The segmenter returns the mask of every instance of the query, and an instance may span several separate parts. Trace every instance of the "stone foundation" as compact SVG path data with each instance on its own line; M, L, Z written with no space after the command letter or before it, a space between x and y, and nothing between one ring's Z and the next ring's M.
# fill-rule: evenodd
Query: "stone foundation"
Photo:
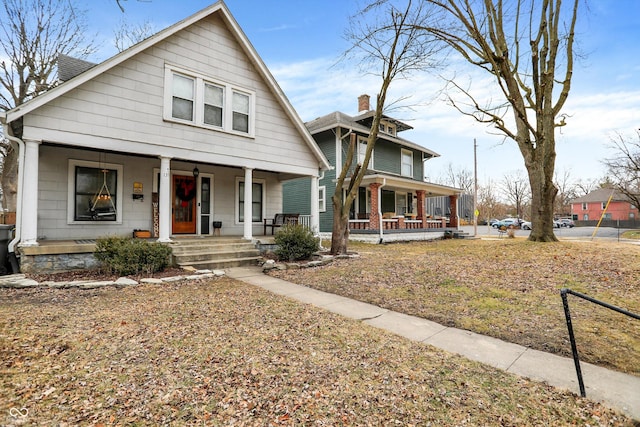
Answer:
M74 253L72 254L55 254L33 255L25 255L23 253L20 257L20 271L23 273L41 273L45 274L79 270L89 270L98 268L99 264L92 253Z

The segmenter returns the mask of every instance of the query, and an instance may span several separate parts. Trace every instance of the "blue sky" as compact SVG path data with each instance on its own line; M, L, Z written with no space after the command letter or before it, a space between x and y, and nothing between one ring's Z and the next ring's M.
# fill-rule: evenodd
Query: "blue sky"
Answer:
M558 132L556 170L561 173L568 172L572 181L593 179L605 176L602 158L611 156L610 139L617 131L630 138L637 138L636 132L640 127L640 0L592 0L581 14L577 36L581 55L575 68L571 92L563 112L567 114L567 125ZM367 92L374 100L380 84L378 79L361 73L356 65L337 61L348 45L343 36L349 17L366 1L342 0L227 0L226 4L304 121L335 111L357 114L357 96ZM524 164L515 143L498 136L490 129L460 114L436 96L444 83L430 75L415 75L408 81L395 81L390 90L390 98L412 97L404 104L411 104L413 109L389 113L411 124L415 129L402 133L404 137L439 153L441 157L427 162L429 179L437 181L450 164L456 169L473 170L473 139L477 140L478 174L480 185L490 180L499 183L506 176L524 172ZM89 13L91 31L96 31L103 46L92 60L100 61L115 53L112 42L114 30L123 18L134 24L149 20L158 31L212 4L211 0L124 0L125 14L121 13L114 0L77 0ZM482 96L491 94L482 92L492 86L486 76L474 74L471 86Z

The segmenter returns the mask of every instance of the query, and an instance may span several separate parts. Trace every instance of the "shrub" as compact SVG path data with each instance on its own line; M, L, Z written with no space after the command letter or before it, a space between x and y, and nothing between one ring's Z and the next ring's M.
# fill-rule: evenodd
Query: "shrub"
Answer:
M129 275L141 273L147 274L162 270L169 265L171 250L168 246L158 243L152 243L144 240L125 237L108 237L97 240L94 255L97 260L101 263L101 268L107 272L114 273L121 275Z
M309 259L313 253L317 251L319 247L319 238L314 236L310 229L301 225L285 225L275 234L275 242L277 246L275 252L280 260L284 260L291 261Z

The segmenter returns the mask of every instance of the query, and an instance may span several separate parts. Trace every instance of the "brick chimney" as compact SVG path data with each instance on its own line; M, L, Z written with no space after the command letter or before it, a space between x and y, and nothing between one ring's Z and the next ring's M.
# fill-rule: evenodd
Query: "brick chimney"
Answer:
M370 96L366 94L365 94L358 96L358 113L362 113L366 112L370 110Z

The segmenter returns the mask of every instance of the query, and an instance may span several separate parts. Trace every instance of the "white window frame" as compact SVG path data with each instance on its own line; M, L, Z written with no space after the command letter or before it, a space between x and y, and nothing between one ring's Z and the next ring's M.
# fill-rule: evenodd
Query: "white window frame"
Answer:
M236 177L235 182L235 187L234 191L235 195L235 199L234 210L235 210L234 219L236 225L243 225L245 221L241 222L240 220L239 201L240 201L239 186L239 182L245 182L244 177ZM262 204L261 208L262 212L262 219L266 218L266 205L267 203L266 198L267 192L265 179L256 179L252 179L252 184L262 184ZM262 222L253 222L252 220L252 224L262 224Z
M216 130L232 134L250 137L255 137L255 113L256 109L255 104L255 92L230 83L209 77L199 73L187 70L166 63L165 68L165 78L163 119L168 122L172 122L195 126L203 128ZM194 79L195 83L194 106L193 120L186 120L173 117L172 105L173 93L173 76L176 74L188 78ZM204 122L205 96L205 84L212 85L223 89L222 122L222 126L209 125ZM236 93L249 97L248 126L248 132L239 131L233 129L233 94Z
M401 148L401 176L404 176L413 178L413 171L414 173L413 166L413 151L409 150L403 148L402 150ZM410 171L409 175L404 173L405 160L405 156L408 156L409 160Z
M318 189L318 200L319 212L326 212L326 186L319 186Z
M123 166L118 164L80 160L72 159L68 159L68 186L67 209L67 225L73 225L77 224L90 226L92 225L107 226L117 224L122 224L123 202ZM117 187L115 192L116 196L116 221L75 221L75 192L76 188L75 177L75 170L76 166L100 169L105 168L105 169L116 170L117 176Z
M588 210L588 206L586 202L583 202L582 205L582 210Z
M357 155L358 163L363 164L364 158L366 155L366 150L368 142L368 138L358 136L357 143ZM371 156L367 168L371 169L375 169L374 166L374 160L375 146L371 153Z

